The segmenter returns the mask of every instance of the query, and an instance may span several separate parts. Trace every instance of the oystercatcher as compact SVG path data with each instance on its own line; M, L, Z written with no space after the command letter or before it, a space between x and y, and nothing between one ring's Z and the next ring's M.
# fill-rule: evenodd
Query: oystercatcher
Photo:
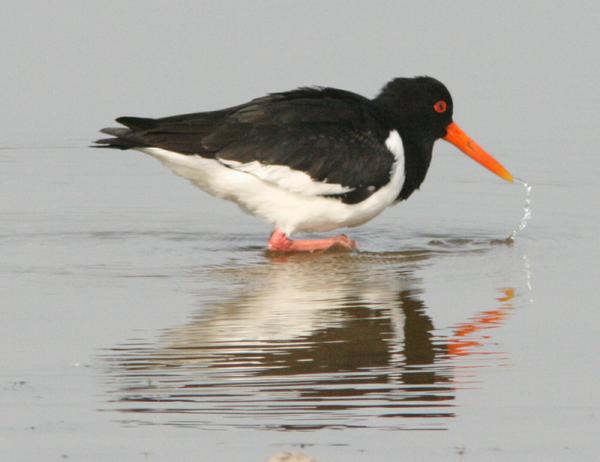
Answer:
M173 171L212 195L235 202L244 210L265 219L275 227L267 246L270 250L287 252L323 250L336 246L347 249L355 249L356 243L344 235L316 240L293 240L288 237L294 232L323 232L342 227L354 227L369 221L391 205L408 198L423 182L430 164L434 142L441 138L455 145L466 154L505 180L512 182L514 178L505 168L467 136L452 119L453 105L450 93L442 83L431 77L395 78L373 99L335 88L309 87L271 94L228 109L161 118L121 117L115 120L128 128L106 128L100 131L113 137L96 141L98 147L139 150L156 158Z

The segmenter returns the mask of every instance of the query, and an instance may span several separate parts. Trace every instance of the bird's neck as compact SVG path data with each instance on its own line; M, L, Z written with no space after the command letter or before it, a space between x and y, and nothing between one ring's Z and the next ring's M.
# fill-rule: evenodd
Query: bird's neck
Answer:
M433 145L434 141L425 141L421 138L416 137L412 137L408 134L404 135L398 130L401 136L403 142L405 161L405 177L404 184L396 200L405 200L417 189L418 189L424 180L431 162Z
M411 112L398 110L402 105L397 104L397 99L391 98L384 92L373 100L374 105L384 114L386 124L389 128L397 131L402 139L405 159L405 181L397 200L407 199L423 182L430 165L435 138L424 129L426 122L418 120Z

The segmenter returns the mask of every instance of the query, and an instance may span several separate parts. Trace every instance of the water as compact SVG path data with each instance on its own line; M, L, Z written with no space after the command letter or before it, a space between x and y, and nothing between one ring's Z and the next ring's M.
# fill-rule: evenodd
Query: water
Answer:
M302 452L320 462L412 460L532 461L597 459L600 400L598 392L600 222L597 145L598 65L591 57L599 40L593 11L532 3L513 11L505 4L446 9L440 17L431 6L389 4L385 16L358 3L322 4L318 13L299 4L176 4L120 5L118 14L108 6L67 2L63 13L15 4L2 31L4 105L0 154L0 460L154 461L179 460L265 461L275 454ZM371 94L392 75L436 74L452 88L457 123L513 172L528 180L523 190L503 182L445 143L436 143L431 169L420 191L363 227L345 231L361 248L355 253L273 257L264 252L270 228L227 203L205 195L142 154L88 149L98 130L117 115L163 115L229 106L270 91L315 83L330 84Z
M2 407L7 418L1 430L2 447L18 460L34 459L41 447L55 460L64 456L91 459L163 460L172 457L223 457L227 460L263 460L280 451L304 452L320 460L387 460L387 448L401 445L406 454L425 454L434 459L473 457L478 460L492 460L499 454L525 460L532 456L586 459L595 451L596 402L595 367L597 315L593 272L598 256L597 228L584 224L583 212L562 215L568 226L555 226L555 206L566 194L572 204L589 196L595 185L584 181L556 186L538 177L536 219L511 245L501 238L518 213L522 199L516 190L478 171L469 181L444 182L441 174L461 179L461 165L451 156L439 155L428 188L367 226L349 231L362 250L356 253L270 257L264 250L270 229L228 205L206 196L144 156L91 151L82 148L35 150L14 147L3 151L2 265L0 274L4 282L3 341ZM34 196L23 194L22 179L32 161L46 174ZM597 213L591 210L585 220L596 223ZM215 211L210 221L203 218L210 209ZM495 214L486 213L493 202Z
M515 178L514 181L523 186L525 190L525 201L523 211L523 215L517 227L513 230L511 234L508 238L509 241L513 241L520 232L524 230L532 216L531 205L531 196L532 186L525 182L519 179Z
M272 259L259 264L210 269L195 276L204 280L226 280L237 289L233 298L230 291L210 303L183 325L164 330L155 344L137 340L120 345L102 355L107 362L108 383L114 392L118 410L132 415L127 420L142 423L150 413L165 424L206 429L235 427L265 429L379 428L384 429L444 429L455 414L456 393L474 379L469 367L473 356L490 354L483 363L500 363L499 354L482 333L499 327L513 309L514 288L500 288L495 305L453 325L435 327L413 277L414 267L449 251L439 252L433 245L431 250L384 253L363 252L358 255L314 255ZM479 253L479 248L460 251Z

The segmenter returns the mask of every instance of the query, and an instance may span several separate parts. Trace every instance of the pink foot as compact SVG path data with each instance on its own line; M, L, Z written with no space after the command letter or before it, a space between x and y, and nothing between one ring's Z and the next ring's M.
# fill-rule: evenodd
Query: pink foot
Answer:
M338 248L341 250L353 250L357 247L355 242L344 235L341 235L325 239L311 240L290 240L280 229L276 229L272 234L268 243L268 250L278 252L308 252Z

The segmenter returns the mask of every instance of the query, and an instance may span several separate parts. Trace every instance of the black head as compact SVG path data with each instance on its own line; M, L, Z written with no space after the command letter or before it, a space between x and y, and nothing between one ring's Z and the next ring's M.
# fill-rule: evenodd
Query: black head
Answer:
M407 171L407 182L409 178L409 167L414 170L412 186L417 187L423 179L429 165L434 141L440 137L457 147L474 160L505 180L512 183L514 177L504 167L473 140L452 120L453 106L451 95L442 83L430 77L417 77L413 78L397 78L388 83L374 100L375 104L383 110L392 128L397 129L402 137L405 149L410 148L411 156L406 151ZM417 156L421 159L414 161Z
M450 93L444 85L434 78L424 76L412 78L397 78L387 83L380 94L373 100L389 114L394 128L398 128L402 135L414 135L428 141L432 141L445 136L448 125L452 123L453 103Z

